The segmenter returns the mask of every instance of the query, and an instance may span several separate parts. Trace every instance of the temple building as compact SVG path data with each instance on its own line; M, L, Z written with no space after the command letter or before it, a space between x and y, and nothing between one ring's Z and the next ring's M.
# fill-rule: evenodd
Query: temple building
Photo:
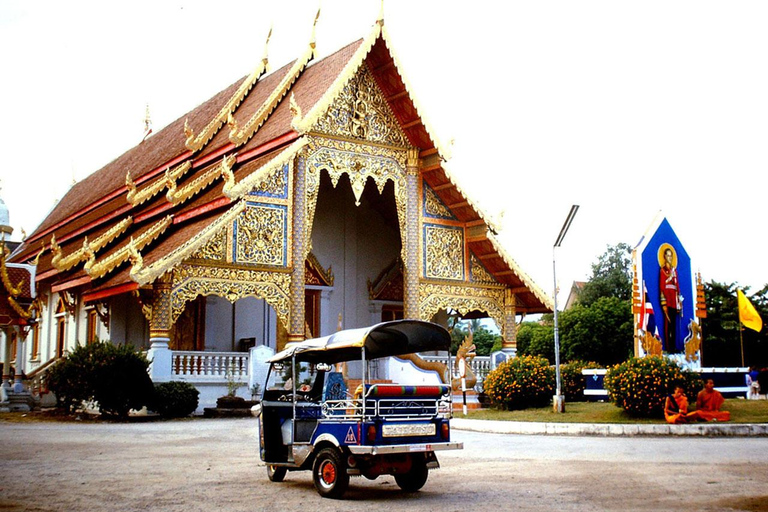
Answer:
M472 198L467 197L447 165L446 156L401 69L381 18L366 37L316 61L314 35L299 58L269 73L266 53L252 72L72 187L35 231L7 259L4 269L16 265L28 270L32 280L25 290L30 318L5 328L4 368L20 363L26 376L35 376L77 344L101 340L132 344L148 351L155 381L198 375L200 382L223 367L247 365L248 352L260 346L279 351L285 343L391 319L410 318L445 322L448 312L492 319L501 331L506 351L514 352L517 320L524 314L552 311L551 300L519 267L497 240L497 227ZM24 338L23 356L10 361L11 339ZM6 285L0 299L6 302L11 295Z

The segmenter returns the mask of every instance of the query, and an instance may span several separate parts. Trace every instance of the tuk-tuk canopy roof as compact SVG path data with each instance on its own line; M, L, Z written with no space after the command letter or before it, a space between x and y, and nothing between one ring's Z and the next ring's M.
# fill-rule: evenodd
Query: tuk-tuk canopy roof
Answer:
M365 356L367 360L434 350L449 350L451 340L448 331L443 327L433 323L414 320L399 320L377 324L370 327L345 330L327 336L294 343L268 360L269 363L290 360L294 355L297 361L330 364L362 358L361 348L365 347Z

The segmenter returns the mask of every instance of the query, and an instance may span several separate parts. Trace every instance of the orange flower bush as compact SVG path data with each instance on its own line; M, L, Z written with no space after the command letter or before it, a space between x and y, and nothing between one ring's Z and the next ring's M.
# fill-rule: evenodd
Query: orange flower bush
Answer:
M506 361L488 374L484 382L484 391L494 406L509 409L521 409L534 406L543 406L547 404L554 393L555 376L554 369L550 367L546 358L535 356L519 356Z
M679 384L683 386L690 401L695 400L696 393L701 387L701 379L699 375L683 370L673 361L661 356L649 356L642 358L631 358L623 363L612 367L607 372L603 382L612 402L634 416L647 417L658 417L663 415L664 402L667 395L671 393L674 385Z

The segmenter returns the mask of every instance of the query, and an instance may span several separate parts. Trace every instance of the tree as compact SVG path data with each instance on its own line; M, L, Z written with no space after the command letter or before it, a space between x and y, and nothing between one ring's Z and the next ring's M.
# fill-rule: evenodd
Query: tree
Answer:
M629 301L616 297L601 297L589 306L578 304L560 315L561 351L564 360L569 361L575 360L594 361L607 366L620 363L632 355L633 345L633 318Z
M592 275L580 293L578 299L578 303L584 306L589 306L602 297L613 297L627 301L631 299L632 288L631 255L632 250L628 244L620 243L614 246L608 246L605 253L599 257L598 261L592 265Z
M528 355L545 357L553 365L555 361L554 354L554 333L552 319L552 315L543 315L542 319L540 323L532 322L524 322L519 326L517 334L517 350L519 355Z
M705 284L705 294L707 305L707 318L702 319L703 344L702 351L702 364L706 366L741 366L741 341L739 333L739 319L737 299L737 289L740 288L736 283L726 284L712 281ZM745 328L741 335L743 339L745 364L751 366L768 367L768 335L765 326L760 333ZM742 289L764 321L768 321L768 284L759 291L750 295L748 286Z

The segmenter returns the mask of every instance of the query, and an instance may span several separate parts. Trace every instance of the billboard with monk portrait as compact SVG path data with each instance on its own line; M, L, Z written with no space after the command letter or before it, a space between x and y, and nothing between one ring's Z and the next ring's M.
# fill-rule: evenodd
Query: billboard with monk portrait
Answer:
M633 310L635 318L635 352L637 356L666 354L679 356L680 362L689 366L698 364L701 341L701 331L696 313L697 305L697 290L690 257L666 218L660 217L653 224L633 252L634 279L633 284Z

